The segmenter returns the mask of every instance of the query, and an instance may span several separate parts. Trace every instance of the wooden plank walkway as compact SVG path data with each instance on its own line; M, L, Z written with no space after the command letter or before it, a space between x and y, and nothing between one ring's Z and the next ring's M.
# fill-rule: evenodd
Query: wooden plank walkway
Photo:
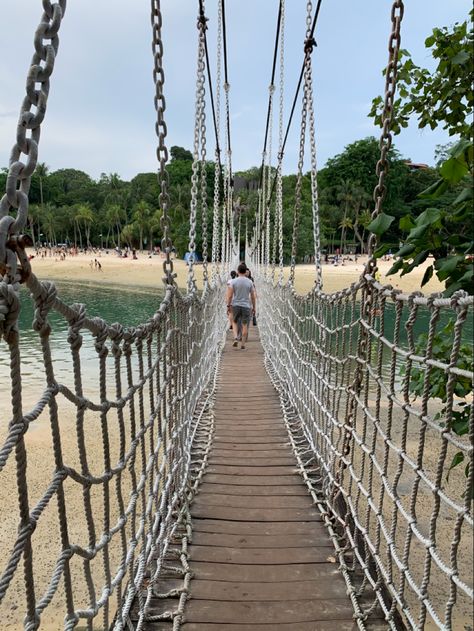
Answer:
M263 364L263 352L256 331L252 326L246 350L232 348L230 337L224 350L215 408L216 429L209 464L191 509L193 536L189 559L192 574L189 599L186 604L183 631L261 631L274 629L278 631L352 631L356 629L344 579L339 572L330 538L298 472L282 416L278 395L272 386ZM149 614L158 614L171 610L170 601L154 599ZM171 624L162 622L147 624L148 631L171 629ZM161 592L178 585L180 581L170 578L160 585ZM381 620L370 629L387 629Z

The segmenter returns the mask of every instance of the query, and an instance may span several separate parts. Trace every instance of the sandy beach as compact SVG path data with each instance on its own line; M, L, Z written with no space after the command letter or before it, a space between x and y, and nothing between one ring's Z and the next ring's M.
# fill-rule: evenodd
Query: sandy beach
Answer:
M80 255L61 261L54 257L31 259L32 269L39 279L88 283L99 283L105 286L117 285L129 288L138 287L162 289L163 260L157 256L139 255L137 260L119 258L111 252L99 255ZM41 497L51 480L54 470L54 458L48 412L44 412L26 434L28 458L29 501L31 507ZM55 557L60 549L60 538L56 502L52 501L47 508L33 537L37 597L41 597L53 570ZM11 457L1 476L0 497L2 524L0 531L0 557L3 569L17 531L18 515L14 462ZM22 620L25 607L21 567L0 608L1 628L10 631L23 628ZM64 458L67 465L80 469L75 431L75 408L63 398L58 397ZM358 280L363 269L364 260L360 259L357 263L348 262L343 266L324 265L323 273L324 290L329 293L340 290ZM71 540L87 547L87 533L84 514L82 488L69 482L65 485L68 505L74 513L69 534ZM98 476L103 468L103 451L101 441L97 439L97 422L91 415L86 415L85 423L91 469ZM380 280L406 292L419 290L425 266L402 278L385 276L391 265L391 261L380 261ZM44 631L58 631L63 628L63 586L61 581L58 595L53 600L42 620L40 628ZM296 272L296 288L301 294L308 291L314 286L314 265L298 265ZM78 580L75 586L76 606L88 607L88 594L86 584ZM174 260L178 286L186 288L187 266L182 260ZM97 533L101 532L102 518L102 496L98 494L91 497L97 518ZM9 406L3 407L0 425L0 442L4 441L7 429ZM94 565L94 573L100 587L104 581L101 557ZM435 278L423 289L424 293L442 291L443 287ZM112 565L121 558L118 544L111 549ZM202 287L202 265L197 265L195 269L198 287ZM83 576L81 563L75 561L73 569L77 576ZM102 270L98 270L90 263L94 256L100 261ZM111 519L118 516L117 509L112 506ZM0 352L5 352L5 346L0 346ZM286 267L285 277L290 271Z
M162 288L163 260L160 256L148 257L148 253L139 253L136 261L129 258L120 258L110 249L108 254L92 255L79 254L61 261L56 257L35 257L31 262L33 270L40 280L61 280L89 282L128 286L151 287ZM392 261L379 261L380 281L407 292L420 291L427 294L443 290L443 286L436 278L432 278L426 286L420 289L421 281L428 262L404 277L385 275L392 265ZM323 286L325 291L329 293L341 290L358 280L362 272L366 257L359 257L357 262L346 261L343 266L323 265ZM295 283L297 291L303 294L309 291L314 285L315 272L314 265L297 265ZM185 288L188 268L185 262L176 258L173 262L179 288ZM198 287L202 289L202 264L197 264L194 269ZM100 271L90 264L96 257L102 266ZM288 278L289 268L284 268L285 278Z

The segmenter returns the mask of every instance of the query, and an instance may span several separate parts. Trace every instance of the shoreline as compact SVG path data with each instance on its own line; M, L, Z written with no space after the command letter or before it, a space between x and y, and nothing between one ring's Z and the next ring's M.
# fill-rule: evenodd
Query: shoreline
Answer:
M136 260L118 257L113 252L103 253L81 254L61 260L54 256L42 258L36 256L31 260L32 272L41 280L99 285L114 288L128 287L129 289L146 290L152 288L163 290L163 259L159 256L149 257L147 253L139 253ZM409 293L419 291L426 295L444 290L444 286L434 275L425 286L421 288L421 280L430 261L426 262L408 275L401 277L397 275L387 276L393 261L378 261L378 267L381 283ZM360 279L367 257L359 257L358 262L348 261L342 266L334 266L330 264L323 264L323 291L330 294L348 287ZM295 275L295 288L298 293L306 294L314 287L315 272L314 264L297 264ZM182 259L173 259L174 270L177 274L176 281L179 289L186 289L188 266ZM198 290L203 288L203 269L201 263L193 266ZM101 269L97 270L93 266L94 258L100 259ZM284 281L288 279L290 269L287 265L284 269ZM278 267L274 276L278 278ZM34 254L31 249L28 254Z

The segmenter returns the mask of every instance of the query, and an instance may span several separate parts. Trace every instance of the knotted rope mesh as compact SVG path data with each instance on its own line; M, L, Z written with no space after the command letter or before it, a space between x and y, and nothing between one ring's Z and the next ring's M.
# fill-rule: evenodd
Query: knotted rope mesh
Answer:
M56 623L58 628L72 629L79 623L90 629L128 629L131 604L135 596L140 604L137 629L147 620L149 599L180 520L185 524L191 471L191 448L199 423L203 422L201 399L208 397L226 323L223 305L225 285L219 281L201 295L182 295L176 287L169 287L157 312L148 321L137 327L126 328L97 318L88 318L83 304L67 305L58 298L53 283L38 281L32 274L27 283L36 306L33 327L40 339L45 371L45 390L30 410L23 410L19 334L9 336L12 389L11 407L3 400L1 426L9 426L0 449L0 475L3 496L9 496L8 515L2 515L2 566L0 580L1 620L23 622L25 630L39 629L42 623ZM48 318L53 310L68 321L71 378L64 380L56 375ZM28 436L42 426L51 430L43 434L40 463L29 464L31 442ZM81 351L84 337L92 337L96 358L85 360ZM97 380L83 380L83 373L93 370ZM47 556L41 549L46 538L49 549ZM50 472L37 475L35 465Z
M419 293L407 295L366 277L348 289L331 295L315 290L304 297L296 294L290 285L275 286L258 277L260 331L270 373L281 394L290 431L295 434L294 448L333 538L360 625L377 606L382 609L391 628L397 628L401 616L409 628L422 629L429 623L443 629L461 628L462 622L469 624L472 610L473 490L473 409L464 432L454 431L457 417L468 401L458 394L460 381L472 382L473 374L463 363L463 345L472 343L473 298L461 292L448 299L437 295L425 298ZM446 391L444 402L432 395L433 383L443 383ZM449 349L448 356L439 357L440 336ZM455 460L462 460L462 465L449 470Z

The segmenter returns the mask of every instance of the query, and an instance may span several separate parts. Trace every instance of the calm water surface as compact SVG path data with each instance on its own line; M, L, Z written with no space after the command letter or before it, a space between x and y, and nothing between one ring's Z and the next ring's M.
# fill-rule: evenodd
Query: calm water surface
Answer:
M57 282L56 286L58 290L58 297L67 304L78 303L85 304L88 317L98 316L110 323L119 322L124 326L134 326L149 319L158 308L163 297L163 291L150 288L141 290L118 287L113 288L90 284ZM39 336L32 328L34 313L34 305L27 289L21 288L21 309L19 321L23 390L26 400L37 398L45 386L43 358ZM48 318L52 328L50 338L56 380L69 386L73 386L71 351L67 338L68 323L62 316L53 311ZM97 354L94 348L94 339L88 331L83 331L83 344L81 350L81 362L86 385L97 384ZM9 359L8 348L4 342L0 342L0 409L3 401L9 401L10 396Z

